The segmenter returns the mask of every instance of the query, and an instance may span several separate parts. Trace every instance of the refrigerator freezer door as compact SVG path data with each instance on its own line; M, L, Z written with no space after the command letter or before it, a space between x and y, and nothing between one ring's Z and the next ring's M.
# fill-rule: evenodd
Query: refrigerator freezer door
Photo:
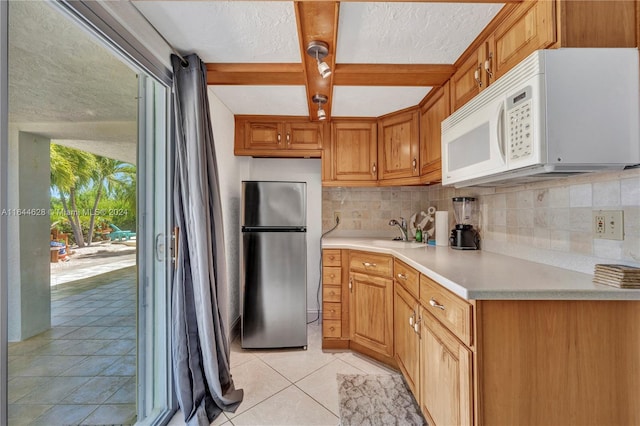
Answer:
M295 227L306 226L306 183L302 182L249 181L243 181L242 186L242 225L246 227Z
M243 232L242 274L241 278L243 299L242 312L242 348L250 348L307 347L306 312L306 232Z

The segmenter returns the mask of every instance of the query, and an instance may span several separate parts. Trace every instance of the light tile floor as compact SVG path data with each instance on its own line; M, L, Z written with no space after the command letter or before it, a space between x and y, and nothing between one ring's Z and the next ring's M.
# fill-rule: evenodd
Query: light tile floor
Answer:
M62 285L52 288L52 329L22 342L9 343L8 382L9 426L30 425L45 425L49 426L77 424L89 425L108 424L134 424L136 417L136 267L130 267Z
M272 350L242 350L238 338L232 343L230 359L232 376L236 387L244 390L244 400L235 413L222 413L211 425L338 425L339 421L337 374L391 374L395 371L367 357L347 351L321 351L321 327L317 325L308 325L308 349ZM185 424L180 411L168 425L173 426Z

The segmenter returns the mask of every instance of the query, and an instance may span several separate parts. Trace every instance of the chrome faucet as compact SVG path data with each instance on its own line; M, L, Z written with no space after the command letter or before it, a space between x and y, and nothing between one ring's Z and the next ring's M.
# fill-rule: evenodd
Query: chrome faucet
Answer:
M391 219L389 222L389 226L396 226L400 227L401 230L403 235L402 236L402 240L404 241L408 241L407 228L407 224L404 218L400 216L400 222L399 222L395 219Z

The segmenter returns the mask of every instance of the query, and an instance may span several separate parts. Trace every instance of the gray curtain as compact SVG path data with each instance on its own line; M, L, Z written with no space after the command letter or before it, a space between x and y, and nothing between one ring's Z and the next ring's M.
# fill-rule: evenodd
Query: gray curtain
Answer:
M234 412L242 401L244 391L235 389L229 366L229 348L218 305L217 287L226 282L225 257L217 167L208 104L205 66L196 54L185 57L189 64L183 64L179 58L172 54L174 78L174 102L176 121L176 133L174 203L175 223L179 228L177 264L173 284L172 307L172 349L176 394L188 425L208 425L223 411Z

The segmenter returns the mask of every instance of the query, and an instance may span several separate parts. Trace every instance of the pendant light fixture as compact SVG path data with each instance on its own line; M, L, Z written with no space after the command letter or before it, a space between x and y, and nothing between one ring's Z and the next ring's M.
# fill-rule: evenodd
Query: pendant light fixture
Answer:
M324 95L318 94L317 94L312 97L312 102L318 104L317 118L322 121L327 119L326 113L323 108L323 105L328 102L328 97Z
M322 41L311 41L307 47L307 53L316 59L318 71L322 78L326 78L331 75L332 71L329 65L325 62L320 60L326 57L329 53L329 48L328 44Z

